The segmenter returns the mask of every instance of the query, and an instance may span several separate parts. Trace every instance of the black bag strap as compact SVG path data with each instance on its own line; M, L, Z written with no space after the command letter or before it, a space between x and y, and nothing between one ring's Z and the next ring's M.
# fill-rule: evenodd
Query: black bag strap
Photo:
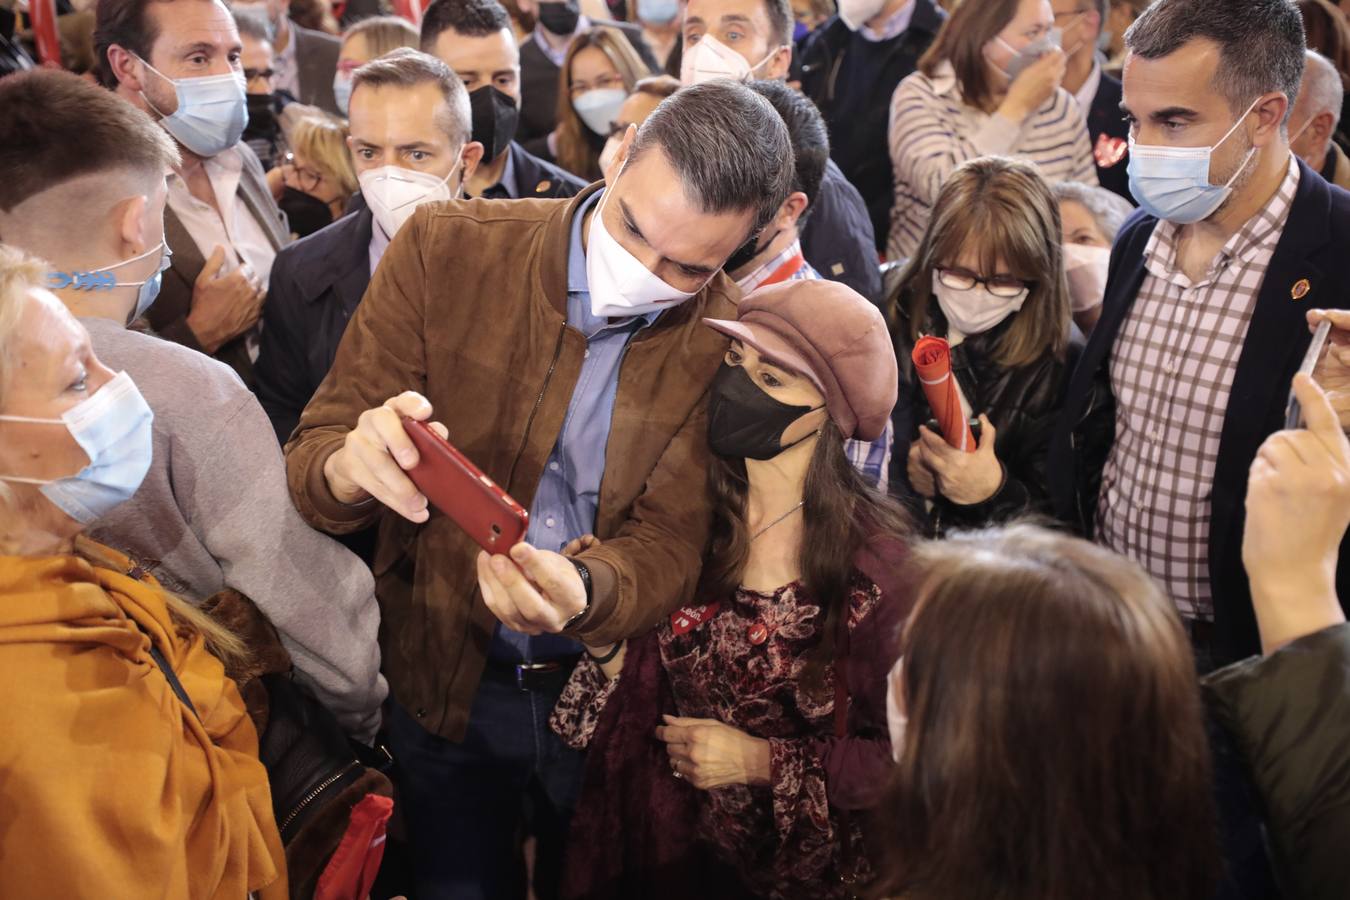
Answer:
M161 671L173 692L181 703L189 709L200 723L201 718L184 688L170 665L154 642L153 637L142 629L150 643L150 655L155 664Z

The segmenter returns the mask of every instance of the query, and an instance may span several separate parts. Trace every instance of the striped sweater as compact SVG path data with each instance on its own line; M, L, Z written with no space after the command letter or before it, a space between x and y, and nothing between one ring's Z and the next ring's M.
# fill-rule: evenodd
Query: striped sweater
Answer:
M997 113L989 114L963 104L951 64L944 62L932 79L918 71L903 79L892 96L889 129L889 148L895 175L895 198L886 255L893 260L907 259L917 251L941 187L951 172L967 160L988 155L1011 156L1034 163L1049 182L1076 181L1096 185L1097 181L1090 140L1082 112L1068 92L1060 88L1048 102L1019 125Z

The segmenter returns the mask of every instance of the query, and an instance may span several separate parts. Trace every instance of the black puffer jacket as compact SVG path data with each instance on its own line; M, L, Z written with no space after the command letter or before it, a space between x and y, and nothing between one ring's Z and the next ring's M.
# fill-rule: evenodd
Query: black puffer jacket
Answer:
M952 350L953 371L975 417L985 413L996 429L995 453L1005 470L1004 484L994 496L979 504L963 506L938 496L930 510L911 487L906 469L911 444L918 439L918 427L934 417L915 374L911 358L913 346L907 317L903 314L895 332L900 375L899 396L892 416L895 434L890 476L891 492L913 509L929 536L938 537L951 528L970 528L1007 521L1023 514L1049 514L1046 462L1051 429L1059 414L1068 376L1084 342L1075 328L1066 359L1058 359L1048 353L1030 365L1009 370L991 361L992 351L1011 324L1011 318L986 333L969 337ZM934 308L923 333L946 336L948 326L940 310Z

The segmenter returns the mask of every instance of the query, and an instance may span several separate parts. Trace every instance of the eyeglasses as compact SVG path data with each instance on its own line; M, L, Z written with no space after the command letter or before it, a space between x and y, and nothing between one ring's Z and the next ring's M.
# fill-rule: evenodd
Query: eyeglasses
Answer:
M282 167L283 183L291 180L295 182L292 186L304 192L312 192L318 189L319 184L323 181L323 175L315 170L298 165L293 152L287 152L284 157Z
M985 286L992 295L1005 299L1016 298L1032 287L1034 283L1026 282L1011 275L1001 274L986 278L981 277L963 268L947 268L939 267L937 271L940 283L953 290L968 291L979 285Z
M594 90L604 89L625 88L624 80L620 74L604 74L593 82L573 81L570 85L570 94L574 98Z
M276 74L275 70L271 68L262 69L246 68L243 70L246 82L261 78L270 81Z

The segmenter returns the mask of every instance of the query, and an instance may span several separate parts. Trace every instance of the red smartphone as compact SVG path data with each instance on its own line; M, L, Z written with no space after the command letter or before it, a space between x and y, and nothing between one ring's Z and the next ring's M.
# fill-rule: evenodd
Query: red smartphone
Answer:
M402 425L419 453L419 465L406 472L411 480L436 508L450 518L485 550L491 554L505 554L510 548L524 539L528 526L528 511L516 501L451 444L437 434L425 423L404 416Z

